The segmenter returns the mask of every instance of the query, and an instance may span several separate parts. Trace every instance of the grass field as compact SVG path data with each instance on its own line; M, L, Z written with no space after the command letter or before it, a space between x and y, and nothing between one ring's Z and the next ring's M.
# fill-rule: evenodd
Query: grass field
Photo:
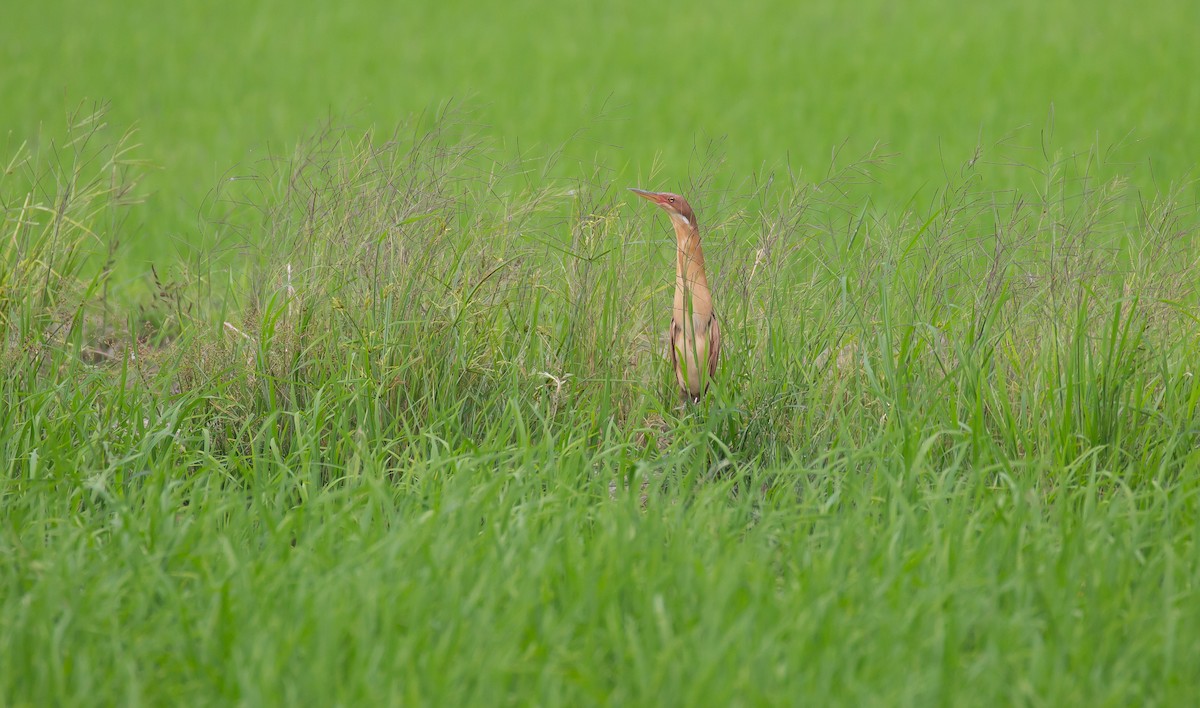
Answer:
M139 0L126 3L30 2L7 7L1 29L0 313L0 702L6 705L104 704L1187 705L1200 690L1200 420L1199 192L1191 177L1200 145L1200 9L1188 2L1008 2L968 9L937 2L651 6L620 4L211 3L173 10ZM699 407L679 410L657 339L668 321L674 254L666 221L623 189L632 185L685 192L697 208L726 343L715 389Z

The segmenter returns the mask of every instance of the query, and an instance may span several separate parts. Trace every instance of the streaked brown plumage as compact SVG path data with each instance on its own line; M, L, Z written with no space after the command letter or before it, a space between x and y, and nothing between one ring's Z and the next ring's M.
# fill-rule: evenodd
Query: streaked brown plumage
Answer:
M709 380L715 375L721 346L721 336L718 321L713 309L711 294L707 279L698 226L692 208L682 196L667 192L658 193L632 188L633 192L653 202L669 215L677 237L677 272L672 321L667 334L669 358L675 371L682 399L695 402L706 391Z

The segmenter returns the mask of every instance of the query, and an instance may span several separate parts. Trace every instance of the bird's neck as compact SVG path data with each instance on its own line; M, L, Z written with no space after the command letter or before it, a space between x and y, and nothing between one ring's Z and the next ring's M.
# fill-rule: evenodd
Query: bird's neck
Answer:
M682 326L689 308L692 316L691 326L705 329L712 314L711 294L707 281L704 257L701 248L699 230L695 225L672 220L677 236L677 273L674 312L675 321Z

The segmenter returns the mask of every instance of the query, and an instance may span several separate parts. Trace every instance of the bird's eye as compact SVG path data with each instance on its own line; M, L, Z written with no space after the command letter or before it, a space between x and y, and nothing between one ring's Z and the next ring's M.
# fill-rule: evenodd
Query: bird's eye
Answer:
M674 197L670 197L668 201L673 204L675 202L675 198Z

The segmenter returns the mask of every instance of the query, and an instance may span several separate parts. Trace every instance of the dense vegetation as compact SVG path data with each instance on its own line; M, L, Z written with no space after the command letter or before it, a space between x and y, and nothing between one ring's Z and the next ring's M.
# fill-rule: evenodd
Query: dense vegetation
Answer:
M0 30L15 68L0 78L11 133L0 180L0 465L0 685L5 704L190 703L688 704L1181 703L1200 690L1198 402L1200 221L1191 170L1199 54L1185 41L1191 5L1030 3L948 13L927 1L906 12L825 4L692 14L673 22L614 9L524 16L519 6L455 15L454 2L375 18L336 4L294 14L233 4L203 14L123 15L104 4L53 3L14 9L21 17L73 18L61 32ZM662 219L623 191L632 184L685 192L697 208L727 344L715 389L699 407L678 408L659 346L673 283L672 237ZM373 98L368 117L321 114L361 94ZM439 101L474 87L481 101L460 114ZM605 101L611 114L572 139L566 132ZM218 45L196 49L207 22L230 29ZM403 93L374 92L394 63ZM79 103L83 89L114 103ZM242 95L279 80L278 93Z

